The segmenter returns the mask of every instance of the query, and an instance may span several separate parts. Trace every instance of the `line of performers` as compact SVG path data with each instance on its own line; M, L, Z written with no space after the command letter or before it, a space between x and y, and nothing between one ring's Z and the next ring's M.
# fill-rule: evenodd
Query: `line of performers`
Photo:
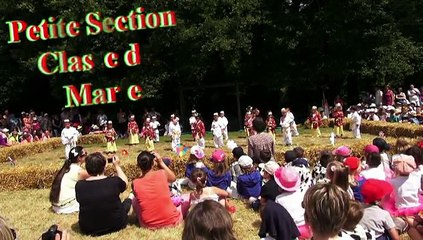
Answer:
M295 117L289 108L281 108L281 115L279 123L280 124L283 137L283 141L285 145L292 145L292 136L298 136L299 134L295 121ZM245 124L246 133L247 137L252 136L250 135L254 134L252 127L252 123L254 119L261 112L257 109L252 110L251 107L250 108L251 111L247 111L244 122ZM272 135L274 141L276 141L276 130L277 126L275 117L271 111L269 111L266 121L267 128L267 132Z
M224 141L227 141L229 137L228 134L228 121L225 115L225 111L220 111L220 113L213 113L213 121L211 125L211 131L213 135L213 139L215 148L222 148L224 145ZM205 148L205 126L200 114L193 110L192 115L189 120L192 136L197 145L203 149Z

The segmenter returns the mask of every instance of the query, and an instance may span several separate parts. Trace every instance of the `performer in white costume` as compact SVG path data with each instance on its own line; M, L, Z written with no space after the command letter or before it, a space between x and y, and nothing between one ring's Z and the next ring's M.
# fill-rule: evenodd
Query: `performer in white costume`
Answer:
M157 117L155 116L153 116L150 125L153 129L155 133L155 138L154 142L158 143L160 140L159 132L159 128L161 125L157 119Z
M192 114L190 118L189 117L189 122L191 129L192 136L194 139L195 140L196 135L195 137L196 132L195 131L197 119L196 118L197 114L196 110L192 110Z
M282 108L281 111L282 117L281 115L280 122L280 126L282 127L283 141L285 145L292 145L292 137L291 122L295 119L291 118L293 117L292 113L290 116L285 108Z
M171 122L169 124L169 133L172 139L172 141L171 146L173 151L176 152L176 148L180 145L181 129L179 122L179 118L173 115Z
M227 141L228 139L228 121L226 117L225 118L225 113L224 111L220 111L219 121L221 124L223 128L222 132L224 140Z
M61 135L61 140L63 145L65 145L65 156L67 160L69 156L69 152L71 148L75 147L78 139L79 133L75 128L71 126L69 119L65 119L64 122L64 126L66 127L62 130Z
M224 146L223 139L223 126L219 120L219 116L218 113L214 113L214 119L211 126L211 131L213 135L214 144L216 148L221 148Z

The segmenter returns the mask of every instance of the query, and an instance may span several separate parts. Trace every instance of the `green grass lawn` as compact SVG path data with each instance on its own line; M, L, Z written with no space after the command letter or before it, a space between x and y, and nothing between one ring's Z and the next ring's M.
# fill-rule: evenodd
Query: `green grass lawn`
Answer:
M18 231L19 239L23 240L38 239L41 234L51 225L57 223L70 231L73 239L105 239L109 240L116 239L122 240L139 239L158 239L169 240L181 238L182 227L152 231L139 228L136 223L136 219L131 214L129 227L117 233L95 238L83 236L79 233L78 226L78 215L58 215L53 213L50 209L50 204L48 200L49 189L42 189L40 190L11 191L0 192L0 215L6 218L11 225ZM260 224L260 219L258 214L245 207L243 203L235 200L237 211L233 217L237 238L241 240L258 239L257 235ZM63 162L64 148L59 148L48 152L27 157L23 159L18 159L16 168L32 166L54 166L59 168ZM300 129L300 137L294 137L294 146L290 147L282 146L280 133L277 137L277 151L285 151L296 146L307 147L316 145L327 146L331 143L329 141L330 129L323 129L323 136L320 138L311 138L310 130ZM145 148L143 144L136 146L129 146L125 145L128 140L118 140L118 155L121 155L120 151L124 149L128 150L129 156L120 156L124 165L126 162L134 162L138 153ZM161 137L161 143L156 144L156 149L160 152L162 156L174 156L170 148L170 139L167 137ZM243 146L246 152L246 140L243 133L237 132L231 132L230 136L238 145ZM336 145L348 145L357 140L353 139L350 131L346 133L349 138L337 140ZM104 151L106 145L102 144L94 144L96 145L84 146L89 152ZM208 135L206 152L209 157L214 148L210 135ZM190 135L184 135L182 139L183 143L187 146L194 145ZM375 137L364 133L363 138L369 142ZM11 168L10 164L2 163L0 169L6 169ZM125 192L121 197L124 198L128 196L129 192Z

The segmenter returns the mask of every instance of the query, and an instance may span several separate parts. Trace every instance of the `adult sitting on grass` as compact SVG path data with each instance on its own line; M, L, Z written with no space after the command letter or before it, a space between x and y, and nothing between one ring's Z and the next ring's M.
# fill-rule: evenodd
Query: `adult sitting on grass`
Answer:
M86 151L80 146L76 146L70 150L69 157L64 163L62 167L56 175L53 182L50 194L50 201L52 204L52 208L55 213L62 214L69 214L79 212L79 204L76 199L75 186L78 180L83 180L89 177L89 173L80 166L85 162L85 158L87 155Z
M146 227L150 229L156 229L175 226L181 223L183 219L183 215L181 211L176 208L171 199L169 189L169 183L175 182L176 178L174 172L168 168L159 154L142 151L137 158L137 165L141 170L141 177L133 181L133 189L135 197L133 204L134 209L136 213L141 227ZM158 166L159 170L153 170L153 166Z
M107 177L105 174L106 158L99 152L90 154L86 158L86 169L90 177L85 180L79 181L76 185L76 198L80 205L79 222L80 229L83 234L97 236L103 235L118 231L126 227L128 219L127 215L131 207L132 199L127 199L122 203L118 195L126 190L128 182L127 177L119 165L120 161L117 157L113 157L113 165L117 176Z

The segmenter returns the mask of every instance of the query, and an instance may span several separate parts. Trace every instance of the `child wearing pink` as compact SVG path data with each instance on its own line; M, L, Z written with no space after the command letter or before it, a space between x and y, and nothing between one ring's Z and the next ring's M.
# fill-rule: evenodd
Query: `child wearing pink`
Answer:
M419 190L421 187L421 176L416 170L417 167L413 157L409 155L401 154L393 156L393 164L396 175L397 176L390 181L394 189L390 205L385 208L394 216L413 216L423 210L423 197L419 194Z

